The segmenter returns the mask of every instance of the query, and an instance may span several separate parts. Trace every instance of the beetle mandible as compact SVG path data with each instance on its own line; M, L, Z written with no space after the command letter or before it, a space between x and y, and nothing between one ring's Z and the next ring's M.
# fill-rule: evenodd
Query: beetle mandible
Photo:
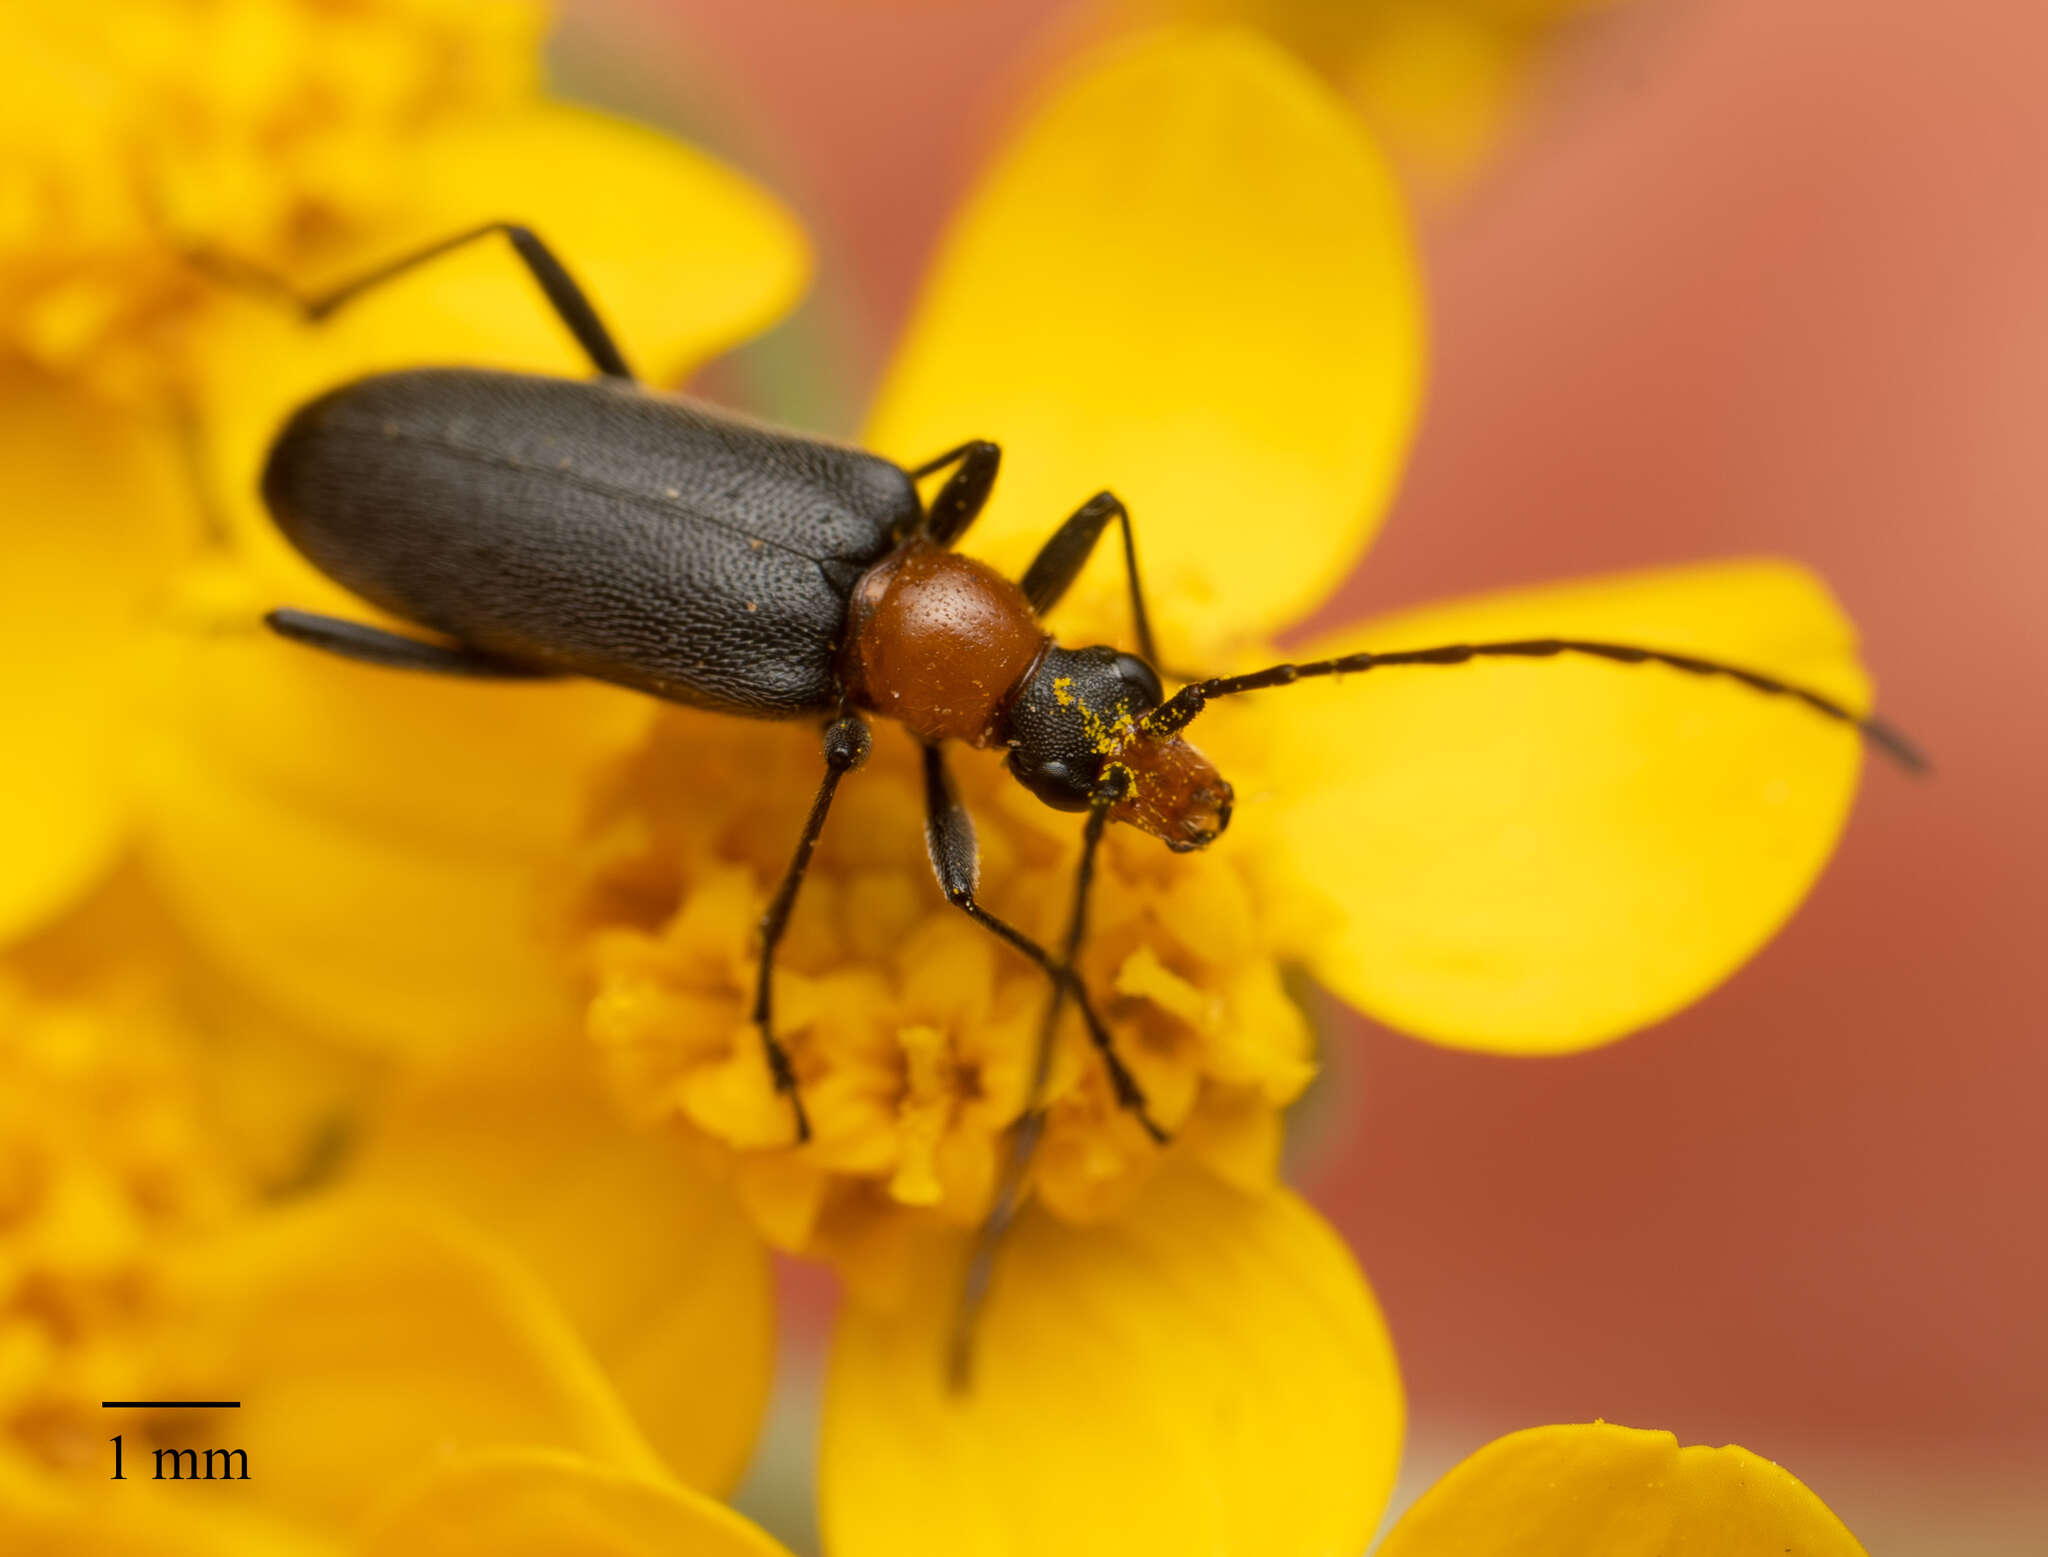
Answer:
M996 442L970 440L910 470L858 449L780 430L640 385L585 293L531 229L498 221L460 232L312 299L238 266L228 278L279 292L315 321L421 264L494 233L506 237L599 375L585 381L460 368L380 373L334 390L297 411L269 450L262 495L284 535L323 573L387 612L445 637L440 643L287 608L265 618L283 636L373 665L478 677L588 676L722 714L824 721L824 777L762 924L752 1013L776 1089L789 1099L798 1141L811 1133L794 1069L773 1025L773 959L840 781L869 754L868 714L897 720L922 745L930 861L947 900L1041 968L1053 987L1039 1046L1038 1082L1064 1001L1075 1002L1121 1104L1165 1140L1074 969L1096 848L1109 821L1133 824L1179 851L1206 847L1229 825L1232 788L1182 734L1209 701L1312 677L1485 658L1579 655L1729 678L1854 726L1909 769L1925 764L1899 733L1814 691L1735 665L1630 644L1548 638L1353 655L1162 688L1128 510L1105 490L1064 519L1017 581L952 550L988 499L1001 457ZM1048 806L1088 814L1067 932L1054 952L980 904L975 831L947 769L944 742L1006 750L1009 770ZM1120 529L1136 655L1107 646L1062 648L1042 626L1113 520ZM1018 1133L1011 1174L970 1279L970 1315L1039 1121L1032 1108ZM945 473L928 505L916 483Z

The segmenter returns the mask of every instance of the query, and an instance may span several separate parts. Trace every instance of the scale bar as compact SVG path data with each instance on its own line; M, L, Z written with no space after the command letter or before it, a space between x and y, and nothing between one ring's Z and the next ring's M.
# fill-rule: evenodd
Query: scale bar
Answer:
M242 1402L233 1400L203 1401L159 1400L111 1400L101 1402L102 1408L239 1408Z

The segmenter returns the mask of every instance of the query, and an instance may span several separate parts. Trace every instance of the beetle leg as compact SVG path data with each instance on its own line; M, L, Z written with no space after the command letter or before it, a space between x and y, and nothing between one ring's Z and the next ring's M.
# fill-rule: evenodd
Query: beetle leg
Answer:
M993 461L1000 458L1000 446L986 440L970 440L908 471L913 480L921 480L941 470L961 463L979 451L983 458Z
M1097 851L1113 805L1127 793L1128 779L1108 778L1092 794L1063 952L1055 967L1067 976L1057 978L1040 1030L1030 1094L1032 1102L1016 1130L989 1214L977 1231L964 1276L947 1357L949 1385L962 1392L970 1382L975 1327L986 1299L998 1250L1019 1209L1025 1174L1043 1129L1043 1113L1035 1105L1049 1072L1052 1047L1065 997L1082 992L1079 981L1071 975L1072 964L1085 933L1086 911ZM927 759L928 791L932 764Z
M926 744L924 751L928 849L937 878L949 902L1039 966L1056 987L1062 987L1081 1012L1093 1045L1101 1055L1120 1106L1129 1109L1156 1143L1165 1144L1169 1136L1150 1116L1143 1091L1118 1054L1111 1034L1096 1012L1081 980L1042 946L977 903L978 849L972 816L961 802L940 748ZM1027 1113L1036 1112L1041 1075L1027 1102Z
M975 440L963 444L909 472L915 481L951 466L956 467L932 501L921 527L922 536L937 545L949 546L961 536L984 507L997 475L1001 454L1000 446L987 440Z
M790 864L760 924L761 944L753 1019L759 1030L775 1088L790 1097L800 1144L810 1139L811 1129L787 1050L774 1035L772 1020L772 969L775 950L786 929L800 887L841 777L865 762L872 742L868 727L858 714L845 711L826 729L823 746L827 770L814 801Z
M309 322L320 322L354 299L438 257L494 233L504 234L547 298L550 305L597 370L605 376L631 381L636 377L584 292L561 262L534 232L520 224L496 221L465 230L383 264L347 282L311 296L303 295L283 280L241 260L205 252L189 254L191 261L223 281L280 296L299 309Z
M433 643L358 622L283 607L265 614L265 623L282 637L342 657L382 667L488 679L525 680L544 679L560 674L548 668L523 663L468 646Z
M1155 669L1160 665L1145 603L1130 517L1125 505L1112 492L1104 491L1085 502L1048 538L1019 583L1034 611L1043 617L1057 605L1088 560L1101 533L1113 517L1120 523L1133 622L1140 653Z

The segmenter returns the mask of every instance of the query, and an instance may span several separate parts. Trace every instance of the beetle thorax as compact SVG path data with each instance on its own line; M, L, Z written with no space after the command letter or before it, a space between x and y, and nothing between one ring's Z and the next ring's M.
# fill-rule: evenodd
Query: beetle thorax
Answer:
M983 562L914 541L871 568L856 585L849 608L848 637L840 661L850 697L859 705L901 722L922 741L960 740L983 748L997 741L1005 707L1041 657L1049 640L1020 588Z

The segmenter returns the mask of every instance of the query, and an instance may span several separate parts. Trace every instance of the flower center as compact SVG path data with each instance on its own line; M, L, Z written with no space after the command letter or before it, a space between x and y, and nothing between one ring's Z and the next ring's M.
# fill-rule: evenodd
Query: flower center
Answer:
M793 1061L815 1137L798 1147L789 1102L775 1092L751 1012L761 915L787 864L823 768L814 731L670 711L605 796L586 855L574 926L594 989L587 1026L629 1111L685 1129L718 1147L740 1194L771 1241L866 1275L915 1223L971 1227L990 1208L1010 1131L1024 1112L1050 985L1034 965L944 901L926 854L917 754L884 725L869 763L843 782L775 966L773 1019ZM1278 1157L1278 1112L1313 1075L1309 1024L1281 987L1279 947L1267 941L1259 880L1225 852L1180 857L1130 829L1112 827L1102 851L1079 968L1098 1012L1173 1145L1236 1180L1270 1182ZM1157 1167L1163 1153L1116 1098L1104 1065L1071 1005L1057 1037L1045 1098L1047 1129L1030 1171L1029 1192L1061 1217L1084 1221L1113 1213ZM1081 819L1043 808L986 754L960 750L951 760L980 837L982 906L1046 945L1058 944L1071 898Z
M159 385L174 368L179 324L218 292L191 268L185 251L202 247L285 276L305 275L394 215L391 170L420 133L511 103L532 90L542 11L521 2L457 7L423 0L359 0L343 7L311 0L260 0L229 6L162 0L133 6L38 3L5 8L0 37L18 89L0 109L0 152L10 176L0 207L0 352L126 395Z

